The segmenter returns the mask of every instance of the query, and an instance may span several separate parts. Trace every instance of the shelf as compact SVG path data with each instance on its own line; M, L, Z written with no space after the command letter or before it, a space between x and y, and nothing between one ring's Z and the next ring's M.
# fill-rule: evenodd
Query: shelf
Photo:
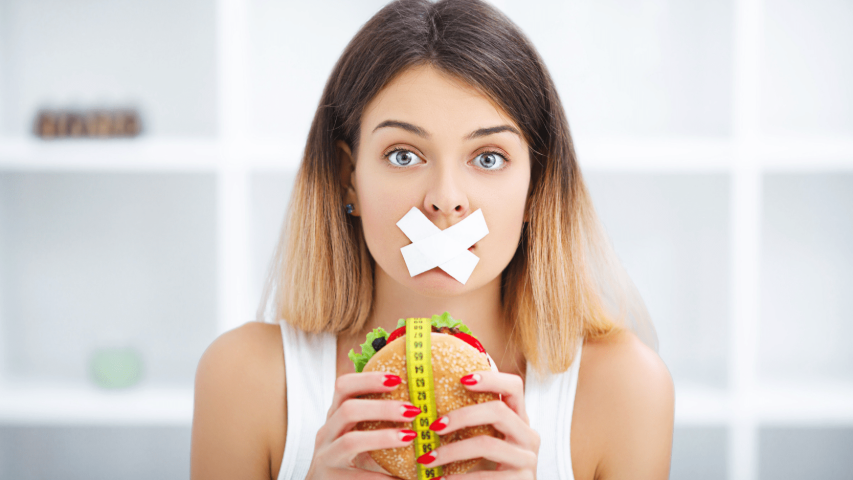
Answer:
M853 299L849 294L853 285L853 221L853 171L843 171L767 173L761 180L760 250L759 331L757 338L757 372L762 381L840 381L853 379L853 325L850 321L853 310Z
M762 426L776 426L807 425L811 427L824 426L838 426L842 424L853 427L853 384L813 383L798 382L789 384L775 384L767 383L755 392L750 406Z
M304 148L304 143L251 139L227 141L192 137L128 139L85 139L41 140L33 138L0 137L0 169L15 170L58 170L63 171L86 170L121 171L213 171L219 168L240 168L270 171L290 171L298 168ZM575 139L576 152L582 169L656 172L729 172L736 166L734 160L737 147L744 149L756 158L759 166L765 170L800 171L853 170L853 138L827 137L770 137L737 145L732 139L679 138L597 137Z
M806 385L800 384L766 383L745 393L739 398L729 391L697 385L676 386L675 422L677 426L706 426L736 424L743 418L752 418L761 426L853 426L853 384L814 383Z
M140 388L112 392L81 386L55 386L51 384L7 387L0 388L0 424L40 425L191 425L193 406L193 388ZM753 416L761 426L836 426L841 424L853 426L853 386L835 385L819 385L808 388L792 385L765 386L757 389L739 405L733 395L724 390L695 386L676 387L675 423L677 427L694 426L724 426L737 420L739 411Z
M133 348L141 361L145 381L163 385L191 383L201 354L216 336L216 321L221 310L216 307L218 273L222 261L218 254L217 228L222 224L217 214L217 177L209 173L166 173L80 172L54 173L15 171L0 173L0 339L0 377L11 379L58 379L81 382L91 375L92 355L101 349Z
M128 170L159 171L187 170L194 171L211 171L216 169L221 157L219 145L215 141L203 140L174 140L118 139L99 140L95 139L76 139L48 140L7 138L0 140L0 168L10 170L46 170L73 171L77 170L122 171Z
M676 386L675 401L675 422L677 426L702 426L725 425L730 417L732 409L732 401L730 395L725 390L698 385Z
M799 136L772 137L768 136L751 146L760 164L767 171L814 171L837 170L853 170L853 137L813 136Z
M659 138L655 139L627 137L597 137L588 139L574 138L576 153L582 169L631 171L701 172L710 171L725 171L731 168L733 155L733 145L726 139L680 138Z
M0 387L0 424L52 425L188 425L192 423L193 401L193 388L162 388L146 387L117 391L106 391L84 386L57 386L51 385L20 385Z
M192 373L203 350L216 336L249 320L280 230L309 129L330 70L354 33L388 1L341 2L332 10L326 4L245 0L105 4L95 10L14 0L3 4L0 40L0 144L0 423L7 431L6 441L26 476L0 471L1 478L98 477L122 464L187 465L189 439L134 430L181 430L188 438L193 409ZM849 178L853 172L853 104L847 92L852 77L850 8L790 0L713 2L665 5L643 0L619 7L592 3L550 6L548 16L520 0L498 0L497 5L527 34L548 66L570 121L577 157L591 192L603 185L595 204L622 261L637 285L659 330L662 356L677 384L672 478L727 478L731 480L838 475L809 465L850 462L839 436L802 434L817 429L851 431L853 416L849 315ZM137 106L144 133L135 139L70 139L43 141L28 133L39 108L94 107ZM88 384L88 353L101 346L131 341L142 350L148 376L136 387L115 392ZM132 478L173 478L170 472L137 469Z
M723 389L727 383L727 359L729 328L731 271L730 224L731 210L730 205L731 173L593 171L585 174L585 181L598 215L624 267L639 291L658 331L660 346L658 353L668 366L675 382L693 382Z
M150 172L169 171L214 171L218 169L249 168L287 170L296 168L301 157L301 147L296 148L286 143L253 141L237 142L226 142L201 138L171 139L75 139L47 140L0 137L0 170L60 171L145 171Z

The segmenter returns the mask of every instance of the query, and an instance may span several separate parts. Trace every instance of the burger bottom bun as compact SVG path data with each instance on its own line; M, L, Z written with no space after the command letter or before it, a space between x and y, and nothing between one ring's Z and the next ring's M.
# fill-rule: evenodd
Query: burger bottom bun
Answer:
M470 392L460 382L461 377L476 371L491 370L487 357L463 341L450 335L432 332L431 337L431 347L437 418L461 407L500 399L498 394L490 392ZM384 347L369 360L363 371L383 371L400 376L404 381L392 392L363 394L357 398L388 399L409 402L405 339L394 341ZM391 474L406 480L417 480L417 470L415 442L400 448L377 450L369 452L374 461ZM480 425L461 429L445 435L439 435L440 446L480 435L489 435L503 440L505 436L491 425ZM388 428L400 429L413 427L412 422L363 421L356 424L354 430L374 430ZM468 471L481 461L483 457L452 462L443 466L445 474L461 474Z

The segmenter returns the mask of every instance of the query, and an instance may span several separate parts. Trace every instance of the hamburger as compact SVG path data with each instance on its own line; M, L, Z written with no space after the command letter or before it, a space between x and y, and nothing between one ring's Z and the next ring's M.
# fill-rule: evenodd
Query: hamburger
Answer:
M431 351L437 418L461 407L500 399L499 394L488 392L473 392L466 389L459 380L464 376L475 371L494 370L493 363L483 347L468 327L447 313L432 316ZM395 390L385 393L371 393L357 396L368 399L388 399L410 402L409 394L406 355L406 319L400 319L396 329L390 334L382 328L378 328L367 334L366 342L361 345L361 355L350 350L349 357L353 362L356 372L382 371L398 375L403 381ZM415 447L414 443L403 447L368 452L374 461L392 475L408 480L417 480L417 467ZM445 435L438 435L440 446L479 435L490 435L503 440L504 436L491 425L480 425L461 429ZM412 422L364 421L356 423L355 430L374 430L386 428L413 428ZM445 474L462 474L473 468L482 458L457 461L444 465Z

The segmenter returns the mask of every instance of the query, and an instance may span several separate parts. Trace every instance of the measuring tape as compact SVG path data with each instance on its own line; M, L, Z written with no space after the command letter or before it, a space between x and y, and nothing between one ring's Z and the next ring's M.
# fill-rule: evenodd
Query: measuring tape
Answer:
M435 449L439 446L439 439L437 434L428 428L437 418L433 373L431 358L431 318L406 318L406 354L410 402L421 409L421 413L413 419L413 427L417 435L415 441L415 455L418 457ZM433 479L443 476L443 466L427 468L422 464L417 463L418 480Z

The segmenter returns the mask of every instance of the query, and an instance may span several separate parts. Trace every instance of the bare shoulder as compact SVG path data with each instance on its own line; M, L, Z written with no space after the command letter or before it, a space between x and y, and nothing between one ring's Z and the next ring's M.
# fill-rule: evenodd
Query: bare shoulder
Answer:
M622 331L606 338L587 340L584 344L578 382L578 396L584 398L583 403L599 436L596 443L594 474L587 478L604 479L667 479L669 474L674 420L674 385L669 370L656 352L644 344L632 331Z
M274 478L278 471L273 465L281 462L280 453L274 454L280 444L283 452L286 400L282 341L279 325L256 322L249 322L222 334L211 343L201 357L196 371L191 448L191 479L241 478L264 479Z

